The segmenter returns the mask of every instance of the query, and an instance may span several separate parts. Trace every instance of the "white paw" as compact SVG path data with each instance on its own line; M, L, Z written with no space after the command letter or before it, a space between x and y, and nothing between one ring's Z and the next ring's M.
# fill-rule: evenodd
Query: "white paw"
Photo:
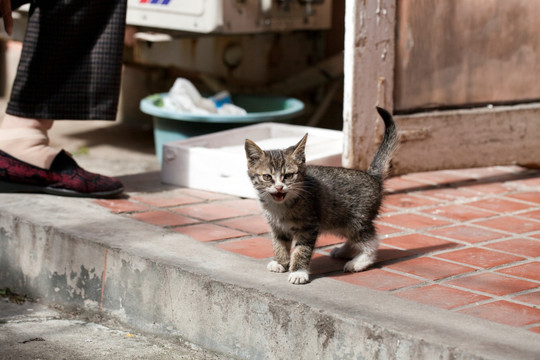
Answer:
M299 270L289 274L288 281L292 284L305 284L309 282L309 275L307 271L305 270Z
M359 256L350 261L347 262L344 267L344 272L359 272L365 269L370 266L373 262L373 261L366 259L361 256Z
M284 267L276 261L275 260L268 263L267 268L269 271L274 272L282 273L287 271L286 270L285 267Z

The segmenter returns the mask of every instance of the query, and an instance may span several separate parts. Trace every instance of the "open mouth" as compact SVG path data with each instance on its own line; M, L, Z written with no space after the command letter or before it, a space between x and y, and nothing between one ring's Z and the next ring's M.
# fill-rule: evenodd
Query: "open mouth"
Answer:
M281 192L277 192L273 194L272 195L273 199L277 202L281 202L285 199L286 193Z

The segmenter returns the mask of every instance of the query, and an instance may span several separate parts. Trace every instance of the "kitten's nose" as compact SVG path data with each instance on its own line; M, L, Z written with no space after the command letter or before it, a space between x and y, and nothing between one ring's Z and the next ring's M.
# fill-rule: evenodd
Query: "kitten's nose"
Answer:
M282 191L283 190L283 186L281 185L276 185L275 188L277 191Z

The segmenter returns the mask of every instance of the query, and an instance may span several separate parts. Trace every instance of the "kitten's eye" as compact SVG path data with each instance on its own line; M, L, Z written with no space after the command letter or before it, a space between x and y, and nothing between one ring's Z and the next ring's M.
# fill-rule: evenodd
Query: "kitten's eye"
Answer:
M293 173L286 173L283 177L284 180L288 180L293 178L296 175Z
M262 177L264 181L272 181L272 176L268 174L263 174Z

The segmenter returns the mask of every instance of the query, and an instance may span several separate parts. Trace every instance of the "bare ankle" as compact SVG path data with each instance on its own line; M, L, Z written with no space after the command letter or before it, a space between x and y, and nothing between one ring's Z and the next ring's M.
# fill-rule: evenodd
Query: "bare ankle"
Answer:
M20 160L41 168L48 169L58 152L60 151L49 146L49 139L47 133L53 124L54 120L43 120L24 118L7 114L0 125L0 150L1 150Z

